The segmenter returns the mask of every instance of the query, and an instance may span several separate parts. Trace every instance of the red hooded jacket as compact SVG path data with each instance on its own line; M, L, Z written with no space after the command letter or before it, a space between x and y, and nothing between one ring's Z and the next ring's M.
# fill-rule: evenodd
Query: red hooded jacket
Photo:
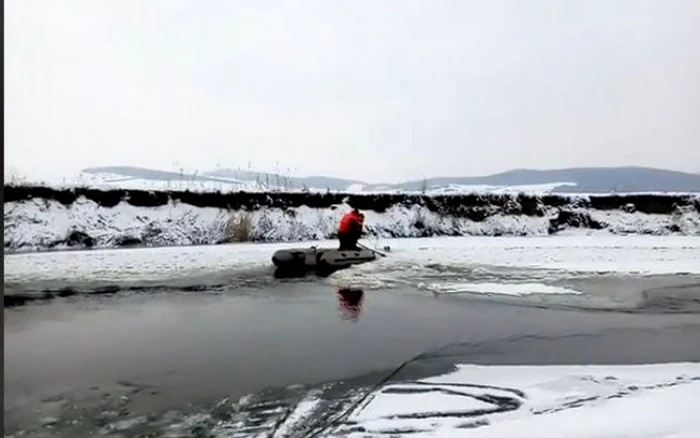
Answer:
M364 216L360 212L356 210L352 210L343 216L340 222L338 230L338 234L348 234L355 233L359 235L362 229L364 220Z

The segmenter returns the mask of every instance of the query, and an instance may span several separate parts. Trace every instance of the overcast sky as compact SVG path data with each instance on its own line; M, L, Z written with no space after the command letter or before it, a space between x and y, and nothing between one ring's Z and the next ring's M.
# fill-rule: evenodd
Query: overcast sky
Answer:
M547 168L592 165L644 165L700 171L700 0L503 1L499 0L292 0L286 1L178 0L6 0L5 11L5 168L31 176L46 173L73 175L86 166L135 165L170 170L179 167L204 170L219 166L275 170L298 174L323 174L386 181L442 175L480 175L516 168Z

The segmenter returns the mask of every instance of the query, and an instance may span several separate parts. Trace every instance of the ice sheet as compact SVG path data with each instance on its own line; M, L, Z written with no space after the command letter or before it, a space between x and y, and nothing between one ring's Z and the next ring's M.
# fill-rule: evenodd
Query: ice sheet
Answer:
M696 436L700 426L696 400L700 397L700 364L695 363L610 366L490 366L462 365L454 372L412 383L389 384L372 394L368 401L348 418L346 424L336 429L333 436L384 436L392 431L399 431L413 437L562 437L588 438L687 437ZM441 403L450 397L456 399L453 403ZM400 398L394 394L399 391L403 393Z
M669 237L645 236L594 236L576 237L565 236L541 238L515 237L487 237L392 239L380 240L379 246L390 246L388 257L379 257L376 261L335 273L328 281L333 284L385 285L422 282L426 284L440 283L439 289L453 286L458 290L465 284L474 291L493 289L494 278L502 279L505 272L510 272L509 280L517 280L521 285L510 284L502 287L502 293L536 292L528 283L542 283L535 288L541 293L552 293L553 288L542 281L573 273L604 273L649 274L700 273L700 237L681 236ZM235 244L212 246L197 246L14 254L5 257L5 281L21 281L31 279L152 279L224 272L234 276L237 272L271 266L270 256L278 249L310 246L335 247L336 241L304 242L265 244ZM562 288L561 293L572 293Z
M410 285L439 293L484 293L505 295L544 294L578 295L582 292L565 284L572 279L609 275L627 276L700 274L700 238L688 236L669 237L653 236L620 236L597 235L589 236L525 237L466 237L381 241L379 246L386 244L391 246L392 251L375 262L356 266L333 275L329 280L331 284L347 287L398 287Z
M391 251L376 261L335 273L327 281L331 284L344 285L381 286L410 283L439 284L438 288L454 287L459 290L465 284L476 292L492 290L495 283L502 284L501 293L552 293L557 291L547 281L569 275L599 273L650 274L700 273L700 237L682 236L600 236L568 236L540 238L528 237L478 237L383 239L378 242L378 247L389 246ZM271 256L277 249L312 246L336 247L337 241L309 241L305 242L229 244L225 245L77 251L15 254L5 256L5 281L55 280L68 279L103 280L172 278L225 273L232 276L253 269L271 267ZM573 292L557 286L562 294ZM373 242L365 241L371 248Z
M581 292L576 290L539 283L528 282L524 283L488 282L474 283L463 283L446 282L442 283L432 283L424 286L429 290L440 293L466 293L513 295L519 296L533 294L581 294Z

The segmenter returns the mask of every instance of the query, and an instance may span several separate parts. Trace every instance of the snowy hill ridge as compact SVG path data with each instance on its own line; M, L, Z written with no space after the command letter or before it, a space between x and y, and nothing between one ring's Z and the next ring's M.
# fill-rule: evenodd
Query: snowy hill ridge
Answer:
M61 190L50 187L5 185L4 190L4 249L9 252L70 248L110 248L128 246L158 246L216 244L241 241L272 242L306 241L333 238L339 218L349 207L344 203L347 194L335 193L270 192L202 193L183 191L104 190L81 188ZM511 194L476 194L429 196L410 194L356 194L350 196L365 213L368 232L383 237L543 235L563 233L573 229L602 231L617 234L700 235L700 195L627 195L575 196Z
M664 169L631 166L623 167L584 167L542 170L526 169L515 169L495 174L482 176L454 176L432 177L395 183L380 183L318 175L304 177L237 169L221 169L199 172L170 172L127 166L112 166L84 169L82 175L96 177L93 182L99 182L99 175L116 177L121 182L160 184L183 180L189 180L203 186L234 186L246 190L270 190L276 188L287 190L335 191L404 192L408 191L449 192L458 192L526 187L539 187L543 190L558 193L572 193L691 192L700 193L700 176L690 173Z
M42 176L41 180L28 180L15 172L6 173L5 184L44 185L59 188L86 187L100 189L124 188L149 190L234 191L300 191L323 192L327 191L365 193L392 192L396 193L417 192L430 194L445 193L502 192L516 193L520 191L544 193L576 194L597 193L648 193L652 192L681 193L700 193L700 175L692 173L656 168L630 166L622 167L585 167L541 170L527 169L515 169L495 174L480 176L452 176L432 177L392 183L372 182L321 175L311 176L292 176L287 172L278 171L274 173L237 169L198 170L181 168L176 171L168 171L131 166L104 166L84 169L74 177Z

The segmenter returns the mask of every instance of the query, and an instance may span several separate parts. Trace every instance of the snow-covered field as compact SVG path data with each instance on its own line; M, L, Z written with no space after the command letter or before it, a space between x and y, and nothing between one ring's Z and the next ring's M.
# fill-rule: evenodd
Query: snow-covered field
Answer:
M300 191L285 186L286 178L281 176L279 182L281 186L276 186L275 178L267 184L264 180L252 181L240 179L217 177L198 175L193 171L183 174L179 179L143 179L114 174L96 173L81 173L74 177L68 177L56 175L43 178L30 180L18 177L5 178L5 184L18 184L30 186L44 186L59 189L69 189L80 187L103 190L119 189L155 191L169 191L188 190L194 192L215 192L246 191L253 192L286 190L291 191ZM309 188L310 191L325 191L327 189Z
M250 192L285 191L304 191L324 193L330 190L325 187L292 187L289 177L282 175L253 180L209 176L198 174L196 170L187 170L177 179L145 179L106 173L83 173L70 177L63 175L46 175L42 178L29 179L16 175L6 175L4 184L14 184L44 186L60 189L69 189L77 187L83 187L103 190L116 189L171 191L180 190L188 190L194 192L217 192L246 191ZM555 182L543 184L508 186L480 185L468 185L452 184L414 192L431 195L470 193L519 193L523 192L541 194L550 193L558 187L574 187L576 183L566 182ZM361 184L352 184L341 191L345 193L363 194L386 193L398 193L395 189L368 186Z
M272 192L276 191L293 192L305 191L314 193L339 192L355 194L409 193L431 195L462 194L514 194L523 193L543 195L559 190L558 194L576 196L601 195L601 193L586 193L579 191L567 192L561 188L578 186L575 182L563 181L555 181L550 183L500 186L501 185L451 184L424 188L414 191L404 191L382 185L351 184L341 190L331 190L326 187L295 187L290 176L284 175L273 175L267 178L248 179L219 177L200 174L196 169L188 169L172 179L145 179L117 174L84 172L74 176L67 176L63 174L45 175L41 178L28 178L18 174L6 174L4 184L51 187L60 190L79 187L103 190L121 189L154 191L229 192L245 191L250 192ZM634 192L638 194L684 195L688 193L672 192Z

